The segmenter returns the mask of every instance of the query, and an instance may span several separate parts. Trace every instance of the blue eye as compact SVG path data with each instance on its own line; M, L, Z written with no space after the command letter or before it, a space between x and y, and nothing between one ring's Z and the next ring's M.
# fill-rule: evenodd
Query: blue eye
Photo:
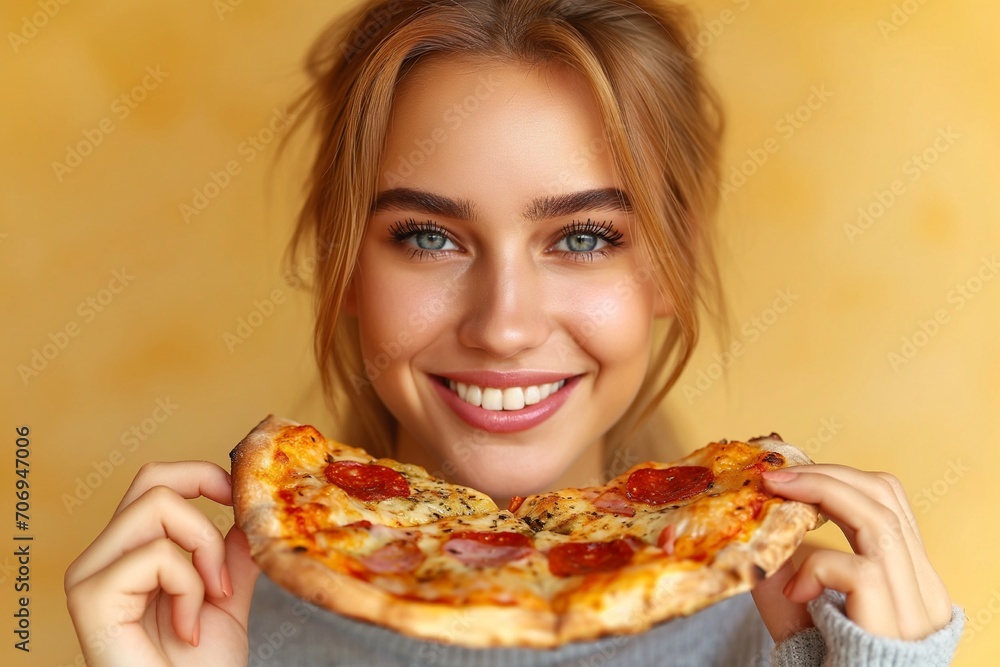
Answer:
M562 236L553 249L573 255L592 256L591 253L598 253L606 250L609 246L618 247L622 245L623 234L615 229L614 225L610 222L596 223L589 219L585 223L574 222L561 230Z
M450 241L442 234L434 232L418 232L409 238L421 249L424 250L436 251L443 250Z
M439 252L459 249L451 239L446 231L432 222L419 223L411 219L404 222L396 222L390 230L390 236L398 243L407 245L417 252Z
M557 245L557 249L574 252L592 252L596 250L601 243L607 245L607 241L603 240L592 234L581 234L577 233L566 236Z

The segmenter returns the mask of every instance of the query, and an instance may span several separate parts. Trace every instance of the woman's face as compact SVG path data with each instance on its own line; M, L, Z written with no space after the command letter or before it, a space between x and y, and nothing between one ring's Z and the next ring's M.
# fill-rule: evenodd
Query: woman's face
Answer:
M381 400L399 421L402 441L418 444L427 469L498 497L532 494L549 486L620 418L634 398L647 371L653 316L660 313L653 283L640 261L629 205L622 205L598 110L585 83L568 70L441 59L420 64L399 87L381 169L379 202L369 224L346 309L357 317L367 374Z

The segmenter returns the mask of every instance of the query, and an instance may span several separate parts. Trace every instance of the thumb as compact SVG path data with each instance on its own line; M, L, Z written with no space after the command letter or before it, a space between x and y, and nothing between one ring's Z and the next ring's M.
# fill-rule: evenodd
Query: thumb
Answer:
M813 621L805 605L790 601L784 594L783 590L788 581L794 576L796 571L790 558L771 576L756 586L751 593L762 619L776 644L796 633L813 626Z
M239 621L246 626L255 583L260 573L260 569L250 557L249 546L245 534L234 525L225 536L225 564L230 576L233 595L217 602L218 606L226 611Z

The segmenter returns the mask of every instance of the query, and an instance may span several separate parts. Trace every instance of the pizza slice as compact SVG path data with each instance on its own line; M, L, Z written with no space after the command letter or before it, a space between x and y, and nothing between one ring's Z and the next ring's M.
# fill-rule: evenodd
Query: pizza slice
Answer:
M715 442L675 463L642 463L599 487L572 489L514 499L505 512L483 493L429 476L422 467L374 457L363 450L327 440L313 428L269 416L231 452L236 523L247 534L253 558L271 578L299 596L327 608L415 636L476 647L499 646L549 647L612 633L636 633L666 619L690 613L749 588L779 567L820 519L816 507L771 496L762 488L761 471L810 462L801 452L773 435L748 442Z

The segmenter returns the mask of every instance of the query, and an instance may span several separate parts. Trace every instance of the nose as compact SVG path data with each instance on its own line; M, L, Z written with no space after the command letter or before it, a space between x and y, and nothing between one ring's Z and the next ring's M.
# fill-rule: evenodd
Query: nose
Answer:
M459 328L459 342L464 346L482 350L493 357L506 359L541 345L548 339L551 331L550 319L545 300L554 296L546 293L542 271L530 258L508 258L484 258L471 267L466 277L470 282L464 305L464 312Z

